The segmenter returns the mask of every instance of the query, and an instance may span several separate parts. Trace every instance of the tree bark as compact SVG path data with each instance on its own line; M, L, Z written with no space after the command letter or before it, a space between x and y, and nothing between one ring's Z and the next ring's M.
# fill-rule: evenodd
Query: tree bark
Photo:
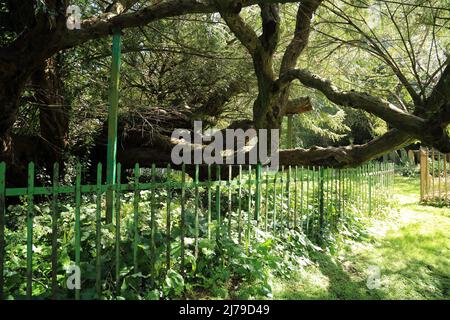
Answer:
M54 162L60 163L62 172L64 171L64 162L69 140L69 121L70 107L65 101L64 84L61 78L61 72L60 70L61 56L57 55L53 58L47 59L44 65L35 72L32 77L32 81L39 110L39 117L40 133L41 137L44 141L44 147L47 152L47 156L42 160L49 173L51 172Z
M280 165L322 166L338 168L355 167L382 156L390 151L399 149L414 142L414 140L407 134L395 129L389 131L385 134L365 144L360 145L337 147L329 147L327 148L315 147L308 149L301 148L289 150L280 150Z
M376 159L389 152L406 146L414 142L409 135L396 129L392 129L382 136L378 137L367 143L360 145L337 147L313 147L309 149L299 148L279 151L279 164L282 166L320 166L338 168L356 167L372 160ZM154 164L159 167L163 167L172 162L171 156L172 148L181 142L162 135L156 135L143 146L135 142L140 137L132 136L127 136L120 141L118 149L118 160L121 164L123 169L130 169L134 168L135 163L139 163L141 167L150 167ZM93 161L103 162L105 153L104 146L98 143L92 152ZM254 126L249 121L238 123L238 127L242 127L245 130ZM201 164L200 169L200 175L202 179L206 178L207 170L207 166ZM194 173L194 166L186 164L186 172L192 176ZM191 158L193 159L195 146L187 142L187 149L191 151ZM226 170L222 174L222 178L228 178ZM233 169L233 177L239 172ZM95 172L92 170L92 178L95 179ZM237 129L234 125L229 128ZM180 166L173 167L180 169ZM99 158L94 158L96 154ZM226 163L224 158L222 163ZM217 177L213 176L213 180Z

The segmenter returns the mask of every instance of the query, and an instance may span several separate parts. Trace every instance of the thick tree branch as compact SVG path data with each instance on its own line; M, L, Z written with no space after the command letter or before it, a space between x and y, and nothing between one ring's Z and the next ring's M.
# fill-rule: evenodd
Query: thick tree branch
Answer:
M320 147L313 147L309 149L301 149L279 150L279 164L286 166L292 165L311 166L322 166L338 168L355 167L381 156L392 150L396 150L414 142L410 136L398 130L394 129L389 131L385 134L363 145L324 148ZM137 161L144 166L151 166L154 162L158 165L164 165L171 160L171 152L173 147L179 144L185 144L187 149L191 151L193 157L194 148L203 148L207 145L196 146L185 141L172 139L164 136L154 136L151 143L143 147L124 142L120 144L118 151L118 158L124 168L132 168ZM251 124L244 122L246 127L251 127ZM100 152L99 155L103 156L105 152Z
M434 88L432 92L426 101L426 110L424 111L429 111L438 110L442 108L449 108L450 100L450 59L448 59L446 63L447 65L444 70L442 74L440 79Z
M280 25L279 8L278 4L261 4L261 14L263 29L263 34L259 37L265 51L271 56L275 51L279 41L280 31Z
M353 91L341 91L332 85L331 81L323 79L316 75L311 74L308 70L296 69L288 72L281 77L278 82L280 87L291 84L289 83L296 79L306 86L320 91L331 101L339 105L363 110L373 114L379 117L398 129L408 133L412 136L420 138L420 136L425 130L425 120L416 116L403 111L387 101L370 95L366 93L362 93Z
M131 12L117 15L111 15L90 18L82 21L81 30L66 30L61 38L60 49L69 48L83 43L90 40L100 38L109 35L115 30L136 27L146 25L156 20L188 14L215 13L219 11L218 0L168 0L146 7L135 12ZM241 8L257 4L269 3L290 3L297 2L297 0L220 0L220 7L222 11L235 12L239 12Z
M239 14L233 13L221 12L221 16L225 21L230 29L236 37L246 48L253 58L259 53L263 51L262 45L257 36L254 30L248 25L244 21Z
M304 49L307 45L309 37L311 26L311 21L314 13L322 2L322 0L305 0L300 3L297 13L295 31L294 36L287 48L284 54L282 61L280 70L280 74L283 74L289 70L295 68L297 60L300 55Z
M354 167L362 164L366 162L377 158L390 151L401 148L415 141L407 134L398 130L394 129L389 131L385 134L367 143L362 145L338 147L329 147L327 148L315 147L308 149L302 149L280 150L280 165L300 165L309 166L313 165L339 168L348 167Z
M282 59L279 74L281 75L296 67L297 60L303 51L307 46L311 29L311 24L314 13L322 2L322 0L305 0L300 3L297 12L295 29L293 38L286 49ZM282 112L286 114L292 114L293 101L289 101L290 91L290 87L289 85L281 90L279 101L283 107ZM300 111L304 112L301 108ZM304 110L309 111L310 109Z

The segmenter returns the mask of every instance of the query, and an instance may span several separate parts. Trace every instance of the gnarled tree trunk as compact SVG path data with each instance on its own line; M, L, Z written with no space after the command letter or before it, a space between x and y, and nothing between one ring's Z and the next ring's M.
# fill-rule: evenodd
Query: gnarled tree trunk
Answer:
M45 63L32 75L32 81L35 94L36 102L39 108L39 118L40 134L43 141L43 145L48 155L43 160L43 164L50 172L54 162L59 162L63 167L69 141L69 122L70 106L65 101L64 84L61 78L60 64L61 55L56 55L55 57L47 59Z

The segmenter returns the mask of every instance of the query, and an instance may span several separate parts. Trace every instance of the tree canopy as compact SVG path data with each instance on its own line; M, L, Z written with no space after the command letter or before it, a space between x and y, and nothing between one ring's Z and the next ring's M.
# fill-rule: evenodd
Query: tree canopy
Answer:
M119 161L130 167L137 161L143 164L168 162L174 142L169 139L174 128L192 129L193 120L201 120L212 128L282 128L285 135L286 117L294 117L294 148L280 151L281 164L323 165L337 167L355 166L416 141L444 152L450 152L449 124L450 120L449 31L450 9L446 0L391 0L265 0L171 0L157 1L57 0L35 1L0 0L0 139L2 143L1 159L16 167L17 175L31 159L45 166L55 161L69 161L71 157L84 157L93 161L102 161L105 154L107 98L109 82L110 54L109 36L118 30L123 33L123 63L121 84ZM66 10L69 5L79 5L82 14L81 29L69 30L66 25Z

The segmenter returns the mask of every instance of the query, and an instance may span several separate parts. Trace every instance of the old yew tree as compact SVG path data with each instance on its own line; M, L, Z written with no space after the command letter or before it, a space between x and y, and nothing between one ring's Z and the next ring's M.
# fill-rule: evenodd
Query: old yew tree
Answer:
M284 306L274 310L270 302L225 303L226 310L195 303L194 299L434 299L449 299L450 153L450 0L0 0L0 305L5 300L181 300L164 310L169 318L225 316L230 319L248 316L273 318ZM144 311L157 315L153 304ZM199 134L214 129L217 135Z
M448 9L446 1L396 3L391 1L325 1L315 0L295 1L219 0L113 1L16 1L2 0L0 6L0 125L1 159L9 165L8 175L16 177L16 181L25 181L25 165L32 160L47 168L55 161L66 162L71 158L89 154L92 163L104 160L105 153L107 96L110 52L108 37L119 29L124 35L124 61L120 104L119 161L129 168L137 161L143 164L167 162L174 142L169 139L173 128L192 129L193 120L200 120L212 127L253 128L281 128L286 118L294 119L294 148L280 151L280 160L283 165L322 165L334 167L349 167L358 165L416 141L444 152L450 151L448 127L450 116ZM73 4L79 5L82 18L80 29L69 30L66 25L66 8ZM310 139L313 133L320 138Z

